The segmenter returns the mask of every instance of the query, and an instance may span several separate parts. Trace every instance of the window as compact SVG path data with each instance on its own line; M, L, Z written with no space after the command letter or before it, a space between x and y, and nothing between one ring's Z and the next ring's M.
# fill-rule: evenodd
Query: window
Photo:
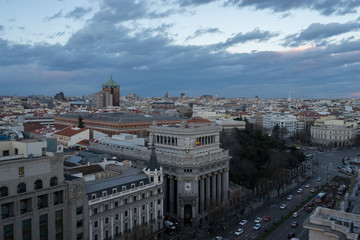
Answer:
M124 199L124 204L127 204L127 199Z
M122 186L122 191L125 191L126 190L126 186Z
M98 226L98 221L95 221L94 224L94 228L97 228Z
M117 200L114 204L115 207L118 207L118 203Z
M9 156L9 150L4 150L3 152L3 156Z
M113 195L115 193L117 193L117 189L115 188L113 188L112 191Z
M106 225L107 224L109 223L109 218L107 216L104 221Z
M83 226L83 220L78 220L77 223L77 228L79 228Z
M26 184L24 183L20 183L19 185L18 183L17 189L17 193L22 193L26 192Z
M106 212L108 209L108 205L105 205L104 208Z
M53 195L53 201L54 205L62 204L63 202L63 191L57 191L59 192L54 192Z
M135 188L135 184L131 184L131 187L132 189Z
M126 212L124 214L126 218L128 215L128 211L124 211Z
M48 238L48 224L47 215L41 215L39 218L40 237L41 240L47 240Z
M137 211L137 208L134 208L134 213L138 212Z
M142 181L140 181L140 186L143 186L144 184L144 182Z
M161 204L161 199L158 199L158 204Z
M14 239L13 224L8 224L10 225L5 225L3 228L3 236L4 234L3 239L6 240L12 240Z
M150 205L150 207L153 207L153 202L151 202Z
M81 206L82 207L77 207L76 212L77 216L78 215L83 213L83 207Z
M3 197L8 196L8 188L5 186L4 186L0 188L0 197Z
M55 212L55 224L56 236L56 240L62 240L63 238L63 214L62 210L60 210Z
M136 196L133 197L133 202L137 201L136 200Z
M31 240L31 219L26 219L28 220L23 220L22 223L22 239L25 240Z
M143 192L142 196L142 199L145 199L145 194Z
M48 207L48 195L40 195L42 196L38 196L37 199L37 203L38 209L39 209L43 208Z
M102 194L103 198L105 196L107 196L107 192L105 191L103 191Z
M97 214L98 213L98 209L96 208L94 208L93 211L94 214Z
M158 194L162 193L161 192L161 189L158 189Z
M21 214L31 211L31 198L27 199L20 200L20 212Z
M34 186L34 190L42 189L42 181L39 179L35 181Z
M118 220L119 216L119 214L115 214L115 220Z
M57 177L52 177L50 180L50 186L56 186L58 184L58 180Z
M83 233L78 233L77 236L77 240L83 240Z
M142 205L142 210L145 210L145 205Z

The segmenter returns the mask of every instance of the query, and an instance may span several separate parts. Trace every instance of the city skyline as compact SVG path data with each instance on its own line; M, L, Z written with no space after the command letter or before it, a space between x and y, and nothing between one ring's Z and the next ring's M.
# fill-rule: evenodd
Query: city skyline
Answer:
M199 96L205 94L217 95L221 97L287 97L290 91L292 98L360 97L360 58L359 19L360 1L303 1L299 2L230 0L218 1L212 0L146 1L66 1L30 2L20 0L0 2L0 80L1 86L0 95L24 95L35 94L54 95L62 90L66 95L88 95L99 91L112 75L115 82L119 84L121 96L133 92L140 96L163 96L167 90L170 96L178 96L183 92L190 96Z

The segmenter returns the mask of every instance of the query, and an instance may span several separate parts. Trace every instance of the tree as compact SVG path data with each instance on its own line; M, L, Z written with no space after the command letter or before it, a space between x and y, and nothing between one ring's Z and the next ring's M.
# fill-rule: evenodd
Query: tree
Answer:
M83 118L80 116L79 115L78 122L78 127L81 128L85 127L83 122Z
M275 125L272 130L272 135L275 139L279 139L280 137L280 129L279 125Z

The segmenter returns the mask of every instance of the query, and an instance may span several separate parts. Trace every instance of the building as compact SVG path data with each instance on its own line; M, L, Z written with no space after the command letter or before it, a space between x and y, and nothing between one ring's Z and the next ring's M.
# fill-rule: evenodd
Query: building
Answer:
M228 152L220 148L219 138L221 127L210 124L195 124L191 123L187 125L153 126L149 127L149 145L155 144L157 160L163 169L164 175L164 209L165 215L175 217L181 220L180 223L184 225L195 225L197 221L204 217L216 206L223 206L227 205L228 201L229 162L230 158ZM132 140L119 139L114 138L106 138L90 143L90 149L97 151L109 153L132 160L133 164L139 168L147 166L151 152L146 146L146 141Z
M275 114L267 114L263 116L263 128L271 133L273 129L276 125L280 127L281 130L282 128L286 129L287 133L285 137L289 137L294 135L296 133L297 129L297 122L298 122L295 116L289 114L277 113Z
M112 94L106 91L100 91L96 93L96 102L95 107L99 109L106 108L110 106L113 106L113 98Z
M99 163L72 168L65 170L71 175L84 178L86 182L86 193L88 202L89 222L89 240L118 239L133 239L134 235L146 237L159 231L163 226L163 176L162 169L157 164L154 147L153 149L148 166L142 170L136 169L116 161L106 161Z
M111 76L109 81L101 86L104 88L102 90L111 94L112 96L112 106L120 106L120 85L116 84L114 80L113 82L112 76Z
M195 226L201 218L206 216L209 211L216 206L224 206L228 204L229 166L230 157L227 151L220 148L219 135L222 127L214 125L207 125L183 124L179 126L152 126L149 128L150 134L150 144L155 143L159 163L164 168L164 196L165 194L164 210L167 215L176 216L185 225L191 225Z
M64 94L62 91L58 93L54 96L54 99L61 101L65 100Z
M311 127L311 142L317 145L333 147L345 147L354 145L356 138L358 135L357 131L358 126L356 122L346 122L342 120L326 120L323 125L315 125Z
M309 229L309 240L344 240L348 239L355 240L359 239L360 229L360 215L330 209L321 207L317 207L315 211L303 224L304 228Z
M114 135L124 133L136 134L140 136L147 136L147 128L152 125L154 121L161 125L170 125L182 123L182 119L178 117L156 115L140 114L132 114L117 112L112 113L73 113L63 114L55 117L55 128L60 129L71 126L76 126L78 123L78 119L80 115L83 119L85 127L110 135Z
M89 140L90 136L90 130L87 128L82 128L74 127L76 128L71 127L67 127L67 128L61 130L53 134L53 138L54 136L57 140L57 145L62 145L63 147L68 148L72 147L76 145L80 142L84 140Z
M23 153L15 154L17 145L14 141L10 143L6 141L0 141L1 152L8 151L10 155L0 157L0 200L2 219L0 226L0 238L5 240L16 239L88 239L88 218L86 210L87 204L85 196L85 182L81 179L65 179L63 171L63 157L58 155L50 156L43 153L42 144L38 145L40 149L32 151L33 155ZM25 142L28 148L34 149L33 142ZM38 157L37 152L42 153Z

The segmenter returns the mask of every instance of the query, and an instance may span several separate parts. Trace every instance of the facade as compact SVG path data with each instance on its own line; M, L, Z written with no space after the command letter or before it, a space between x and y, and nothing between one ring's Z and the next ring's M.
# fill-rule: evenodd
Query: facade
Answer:
M113 106L113 98L112 94L106 91L100 91L96 93L96 108L100 109L102 108L106 108L110 106Z
M50 114L25 114L27 115L22 115L18 116L18 121L24 123L39 123L45 126L52 127L54 126L54 115Z
M360 229L360 215L329 209L327 208L317 207L315 211L303 224L304 228L309 229L309 240L344 240L348 239L355 240L359 239Z
M227 151L220 148L219 135L221 127L214 125L186 125L182 124L181 126L152 126L149 128L150 134L150 144L155 143L159 163L164 168L164 210L167 215L174 216L182 220L184 225L195 225L201 218L206 216L209 211L216 206L222 206L227 205L228 201L229 169L229 163L230 157Z
M17 155L0 157L0 200L2 219L0 226L0 238L5 240L18 239L88 239L87 212L82 210L87 208L87 202L85 196L85 185L82 179L65 180L63 172L63 160L62 156L43 156L28 158ZM0 141L0 145L5 144Z
M46 154L47 144L46 140L30 139L21 139L23 140L13 141L0 141L0 157L7 157L12 158L12 156L17 156L27 158L32 157L36 157L45 156Z
M346 123L342 120L326 120L323 125L315 125L311 127L311 143L324 146L335 147L343 147L352 146L355 142L357 135L357 123L351 122Z
M178 117L164 116L157 115L135 114L130 114L117 112L113 113L73 113L63 114L55 117L55 128L60 129L70 126L76 126L78 123L78 119L80 115L83 119L85 127L107 134L111 136L115 134L125 133L136 134L140 136L147 136L147 128L152 125L155 120L158 124L165 125L169 125L181 123L182 119Z
M112 106L120 106L120 85L116 84L114 80L113 82L112 76L111 76L109 81L105 84L103 84L103 91L110 93L112 97Z
M155 233L163 227L163 176L161 168L146 168L142 170L137 169L126 166L121 166L113 161L102 164L104 169L99 171L99 166L91 167L95 165L85 166L85 168L94 169L93 173L97 178L86 182L86 191L88 203L89 221L89 240L117 239L124 239L142 236L148 236Z
M287 132L286 137L288 137L292 136L296 133L297 129L297 122L298 122L295 116L288 114L268 114L263 116L263 128L266 129L271 132L273 128L277 125L281 128L286 128Z

